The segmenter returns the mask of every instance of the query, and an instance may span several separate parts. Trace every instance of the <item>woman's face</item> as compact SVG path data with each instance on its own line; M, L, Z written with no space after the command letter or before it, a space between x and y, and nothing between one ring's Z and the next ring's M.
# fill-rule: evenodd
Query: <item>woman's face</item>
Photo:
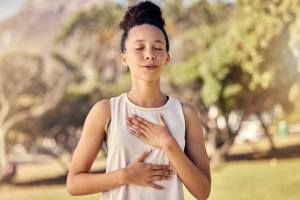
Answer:
M125 51L122 55L122 61L125 65L129 66L132 78L137 78L142 79L147 81L156 80L160 78L161 73L168 61L169 61L170 57L166 49L166 42L163 34L161 30L154 26L148 24L144 24L133 27L129 30L127 39L125 43Z

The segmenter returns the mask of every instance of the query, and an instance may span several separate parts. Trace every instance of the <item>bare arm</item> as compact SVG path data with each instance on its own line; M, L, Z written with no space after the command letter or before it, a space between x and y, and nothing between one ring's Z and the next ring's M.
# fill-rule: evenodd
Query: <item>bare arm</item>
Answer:
M200 118L197 109L192 106L188 104L183 104L184 113L186 121L186 154L183 152L175 140L165 147L164 151L184 184L187 188L197 199L202 200L207 199L210 193L211 183L211 177L210 172L209 161L204 142L202 130L202 126Z
M123 184L123 169L116 171L108 173L100 174L93 174L89 173L92 165L99 151L104 139L105 135L105 126L110 116L109 101L106 99L100 101L93 106L86 118L83 129L81 138L74 152L72 160L67 179L67 189L71 195L81 195L95 193L99 192L106 191L119 186Z

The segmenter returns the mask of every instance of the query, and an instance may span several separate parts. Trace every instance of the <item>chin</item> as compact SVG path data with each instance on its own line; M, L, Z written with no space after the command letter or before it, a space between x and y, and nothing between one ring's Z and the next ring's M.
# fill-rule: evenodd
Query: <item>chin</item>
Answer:
M151 82L155 81L160 80L160 76L159 75L157 76L152 75L150 76L140 76L140 80L141 79L145 81Z

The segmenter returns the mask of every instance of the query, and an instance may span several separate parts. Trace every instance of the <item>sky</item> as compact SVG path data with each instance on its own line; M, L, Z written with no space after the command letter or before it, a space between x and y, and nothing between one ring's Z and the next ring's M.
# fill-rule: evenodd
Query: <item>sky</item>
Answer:
M24 4L26 0L0 0L0 22L14 15L22 6ZM234 2L234 0L224 0L222 1L229 2ZM114 0L118 2L122 2L125 0ZM209 0L212 1L216 1L214 0Z
M16 13L25 2L25 0L0 0L0 21L2 21L10 17Z

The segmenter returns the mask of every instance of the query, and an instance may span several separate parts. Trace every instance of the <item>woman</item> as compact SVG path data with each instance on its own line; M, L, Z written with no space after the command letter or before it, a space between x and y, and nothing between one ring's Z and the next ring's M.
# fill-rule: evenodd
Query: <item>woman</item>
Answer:
M182 103L176 98L163 94L160 90L160 76L170 59L169 50L169 40L164 28L165 23L158 6L147 0L129 8L119 26L124 30L121 41L122 61L130 70L132 81L132 85L130 90L118 96L102 100L95 104L89 113L85 121L81 138L79 143L75 150L67 179L67 187L70 194L75 195L81 195L102 192L102 200L161 200L183 200L182 182L196 199L207 199L210 193L211 179L208 158L203 139L201 123L197 109L190 104ZM104 140L106 142L108 151L106 173L98 174L89 173L92 164Z

